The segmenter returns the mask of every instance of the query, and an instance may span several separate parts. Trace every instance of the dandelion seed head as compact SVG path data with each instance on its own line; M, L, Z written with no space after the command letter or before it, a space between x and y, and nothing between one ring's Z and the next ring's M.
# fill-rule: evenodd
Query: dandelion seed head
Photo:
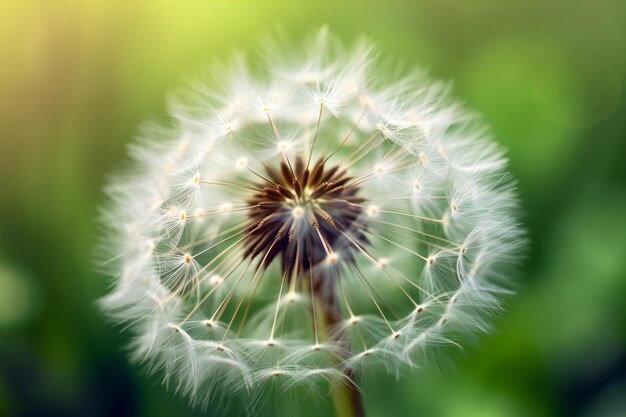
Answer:
M524 249L524 239L514 214L518 202L502 151L479 122L453 100L446 85L417 74L394 79L378 69L372 45L363 40L348 49L325 29L296 48L270 41L261 53L263 65L251 65L242 54L212 73L212 81L173 101L171 127L148 126L131 150L132 170L115 177L106 189L109 199L101 218L106 230L100 252L114 281L111 293L100 301L107 314L134 332L133 357L164 373L165 380L197 405L206 405L217 398L263 393L267 384L277 384L285 389L302 385L312 389L325 381L354 384L374 358L396 374L403 368L421 366L445 345L461 346L468 334L489 331L489 318L501 305L500 295L509 283L503 277Z

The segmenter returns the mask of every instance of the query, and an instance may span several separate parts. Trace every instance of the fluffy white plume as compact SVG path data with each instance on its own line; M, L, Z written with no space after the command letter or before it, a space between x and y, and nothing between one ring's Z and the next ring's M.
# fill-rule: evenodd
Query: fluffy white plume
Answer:
M100 303L114 321L124 323L134 333L133 356L163 374L167 384L203 407L224 396L250 395L254 398L270 384L287 390L299 385L318 392L329 380L353 386L353 378L377 362L396 374L406 367L419 367L443 345L460 345L470 333L489 331L489 318L499 307L511 267L523 245L523 237L514 217L516 197L503 154L478 120L449 98L450 87L419 74L391 80L377 65L373 47L365 40L348 49L324 29L305 42L289 46L287 40L268 41L260 54L262 63L250 65L239 55L227 66L216 66L210 78L170 105L174 128L147 127L131 149L132 163L127 171L112 178L106 190L110 201L102 210L105 229L101 254L114 281L110 293ZM260 187L277 181L266 169L295 165L298 158L309 163L324 160L349 176L342 189L353 187L359 200L314 200L315 190L302 190L316 210L322 202L339 211L319 211L285 201L254 202ZM279 213L289 227L277 232L304 246L306 239L318 239L327 259L314 262L306 252L264 264L278 238L250 242L250 235L260 229L250 211L273 205L282 207ZM315 218L335 233L333 240L324 242ZM341 227L341 208L350 207L357 216ZM251 248L261 254L252 257Z

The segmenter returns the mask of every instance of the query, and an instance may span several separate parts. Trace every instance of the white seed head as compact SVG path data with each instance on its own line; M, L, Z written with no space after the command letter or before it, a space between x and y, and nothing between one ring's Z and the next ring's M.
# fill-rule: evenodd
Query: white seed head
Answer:
M525 242L514 215L517 200L502 151L486 134L483 126L449 96L449 88L420 75L398 80L377 69L376 55L365 41L349 50L323 28L312 41L293 48L278 42L267 42L261 55L270 68L255 73L241 57L210 75L216 81L200 89L203 93L168 109L175 119L164 128L146 131L132 149L132 170L113 179L107 189L110 202L103 209L103 223L107 228L99 254L109 263L114 286L101 303L106 313L132 331L134 359L146 361L152 371L161 370L169 384L197 405L241 395L259 395L269 383L285 389L305 385L315 392L327 381L347 383L347 374L368 378L369 355L393 370L419 366L444 344L463 345L465 334L488 331L490 315L498 308L511 264L517 260Z

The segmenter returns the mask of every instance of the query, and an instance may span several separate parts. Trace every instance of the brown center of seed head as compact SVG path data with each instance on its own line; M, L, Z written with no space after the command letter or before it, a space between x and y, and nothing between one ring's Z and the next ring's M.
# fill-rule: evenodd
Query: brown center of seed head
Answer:
M366 200L358 195L358 187L349 184L351 177L337 165L327 168L322 157L310 169L306 167L301 157L297 157L293 166L289 161L282 161L278 170L265 165L267 175L263 181L257 184L258 189L247 201L253 207L249 212L249 232L244 241L245 248L244 257L253 258L261 256L262 266L266 267L280 254L282 269L291 278L292 274L298 276L324 261L333 264L339 261L354 262L353 252L357 249L355 243L361 245L367 242L365 235L365 225L361 203Z

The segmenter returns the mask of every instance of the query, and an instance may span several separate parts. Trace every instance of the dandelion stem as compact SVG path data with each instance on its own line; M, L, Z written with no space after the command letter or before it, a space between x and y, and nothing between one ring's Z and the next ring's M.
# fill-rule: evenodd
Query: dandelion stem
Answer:
M342 315L336 294L331 297L323 297L318 288L314 297L316 307L312 314L320 315L315 320L317 324L320 338L324 337L329 339L331 343L343 344L347 352L349 349L349 343L345 332L339 332L331 331L342 319ZM331 391L336 414L337 417L364 417L364 409L360 391L356 387L355 377L351 369L344 370L345 379L340 383L336 382ZM339 358L333 356L334 365L340 368Z
M343 385L333 390L333 398L337 417L364 417L365 414L362 400L360 392L350 385Z

